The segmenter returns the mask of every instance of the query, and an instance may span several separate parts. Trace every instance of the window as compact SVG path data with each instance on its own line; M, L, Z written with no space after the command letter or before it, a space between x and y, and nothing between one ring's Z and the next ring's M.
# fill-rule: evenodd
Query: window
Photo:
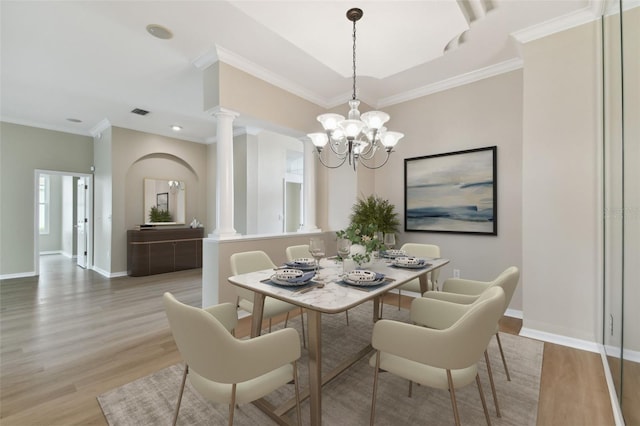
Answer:
M49 234L49 225L50 203L50 175L40 175L39 178L39 234Z

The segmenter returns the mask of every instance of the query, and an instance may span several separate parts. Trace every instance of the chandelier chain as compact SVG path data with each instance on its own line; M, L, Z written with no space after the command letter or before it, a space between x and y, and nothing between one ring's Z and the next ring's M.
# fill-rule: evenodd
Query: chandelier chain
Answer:
M353 23L353 95L352 99L354 100L357 99L356 94L356 20L354 20Z

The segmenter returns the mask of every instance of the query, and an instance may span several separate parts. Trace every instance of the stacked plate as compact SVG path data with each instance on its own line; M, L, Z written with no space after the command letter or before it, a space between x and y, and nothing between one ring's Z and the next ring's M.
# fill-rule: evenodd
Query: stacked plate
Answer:
M417 269L422 268L427 266L426 259L414 257L406 256L402 256L394 259L392 263L393 266L405 268L410 268Z
M280 269L273 274L270 279L274 283L279 285L288 286L300 286L306 284L314 278L315 272L305 272L299 269Z
M314 258L297 258L285 263L286 265L292 268L299 269L305 271L309 271L314 270L316 266Z
M381 256L385 258L396 259L394 258L400 257L407 256L407 253L403 250L394 249L390 249L381 252Z
M343 276L343 281L348 284L358 286L376 286L382 284L385 280L385 275L380 273L375 272L366 270L355 270L348 273Z

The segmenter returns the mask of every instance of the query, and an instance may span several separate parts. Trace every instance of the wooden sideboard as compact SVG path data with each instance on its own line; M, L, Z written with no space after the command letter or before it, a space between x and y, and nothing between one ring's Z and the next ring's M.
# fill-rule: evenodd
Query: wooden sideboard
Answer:
M152 228L140 230L127 230L127 273L131 276L143 276L177 271L202 267L202 241L204 234L204 228Z

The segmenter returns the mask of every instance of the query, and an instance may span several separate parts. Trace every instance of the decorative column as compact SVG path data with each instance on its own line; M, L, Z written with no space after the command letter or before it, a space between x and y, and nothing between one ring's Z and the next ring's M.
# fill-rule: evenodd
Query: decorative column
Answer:
M311 232L320 231L316 224L316 189L315 168L316 160L314 157L314 152L315 148L307 138L302 139L304 151L303 168L304 166L303 193L303 210L304 212L303 225L300 231L303 232Z
M237 237L239 235L234 228L234 195L233 172L233 122L240 114L217 106L213 113L217 122L217 144L216 151L217 155L216 174L217 178L216 185L216 228L211 237L217 239L224 239Z

